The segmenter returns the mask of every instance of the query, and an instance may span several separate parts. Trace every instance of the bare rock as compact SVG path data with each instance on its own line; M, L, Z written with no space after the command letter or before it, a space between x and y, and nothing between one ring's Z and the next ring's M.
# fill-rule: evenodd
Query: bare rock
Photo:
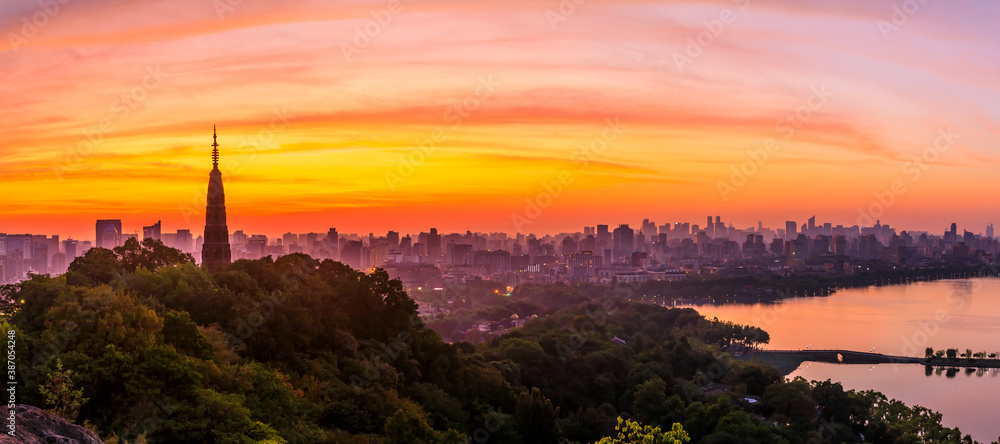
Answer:
M47 413L36 407L24 405L17 405L15 409L14 427L13 436L9 433L11 422L10 413L5 405L0 409L3 419L3 425L0 431L0 443L39 444L103 444L102 440L93 432L84 428Z

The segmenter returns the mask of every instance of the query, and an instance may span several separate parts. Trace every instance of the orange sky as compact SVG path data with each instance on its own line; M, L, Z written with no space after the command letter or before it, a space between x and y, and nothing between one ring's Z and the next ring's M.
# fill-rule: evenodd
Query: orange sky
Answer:
M847 225L859 224L859 209L872 207L877 192L893 200L879 217L894 226L942 231L951 220L976 233L993 220L1000 197L994 190L1000 135L1000 34L995 32L1000 6L996 2L926 3L910 13L895 10L904 2L850 0L831 4L817 0L609 1L510 1L147 0L4 0L0 12L0 174L6 198L0 211L0 232L34 232L92 239L95 218L121 218L128 233L162 218L165 232L187 227L202 232L212 126L218 124L231 232L239 229L273 235L289 231L416 232L422 229L555 232L597 224L685 221L700 223L711 213L742 227L810 217ZM526 201L540 195L544 209L526 211ZM925 152L929 159L921 167L908 162ZM733 177L740 166L753 174ZM948 129L959 137L940 139Z

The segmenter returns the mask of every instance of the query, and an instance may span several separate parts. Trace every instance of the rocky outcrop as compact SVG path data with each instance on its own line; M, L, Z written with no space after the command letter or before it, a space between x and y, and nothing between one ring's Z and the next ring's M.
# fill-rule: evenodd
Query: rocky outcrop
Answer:
M104 444L94 432L47 413L36 407L19 405L14 408L16 414L14 436L9 435L10 413L5 405L0 409L3 419L3 426L0 430L0 443L47 444Z

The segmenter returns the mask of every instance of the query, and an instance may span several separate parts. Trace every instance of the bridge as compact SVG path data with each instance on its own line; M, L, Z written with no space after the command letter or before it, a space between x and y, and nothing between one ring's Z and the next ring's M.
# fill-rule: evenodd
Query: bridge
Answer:
M755 353L764 353L794 355L804 361L849 364L889 364L893 363L910 364L925 364L925 360L922 358L888 355L876 353L854 351L848 350L765 350Z

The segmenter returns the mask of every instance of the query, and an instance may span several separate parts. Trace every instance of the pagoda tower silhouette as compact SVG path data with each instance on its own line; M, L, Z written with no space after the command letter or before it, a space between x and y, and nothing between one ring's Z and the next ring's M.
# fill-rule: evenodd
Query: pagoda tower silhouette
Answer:
M206 221L202 251L202 264L210 271L217 271L231 263L231 250L226 219L225 196L223 186L222 174L218 167L219 155L216 130L213 125L213 149L212 153L213 167L210 173L207 198Z

